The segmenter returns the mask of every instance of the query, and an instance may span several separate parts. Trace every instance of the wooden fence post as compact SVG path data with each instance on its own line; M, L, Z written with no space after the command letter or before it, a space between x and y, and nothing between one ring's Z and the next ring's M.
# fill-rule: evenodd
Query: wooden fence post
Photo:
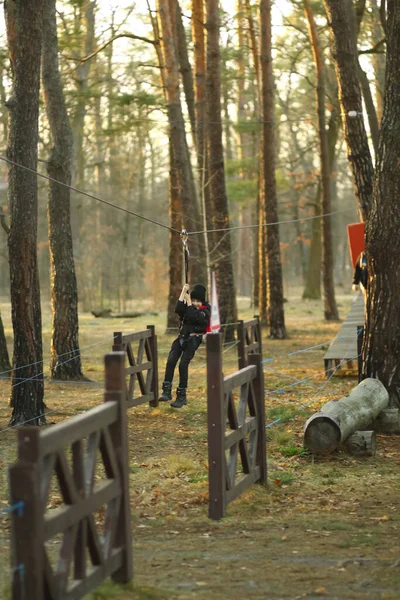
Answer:
M115 351L123 351L125 350L123 345L122 340L123 335L122 332L114 332L113 335L113 343L112 350Z
M115 452L120 476L122 492L114 547L124 547L123 563L120 569L112 574L112 579L119 583L128 583L133 577L132 532L130 514L129 485L129 468L127 414L125 398L125 352L114 352L105 356L105 402L114 401L118 403L119 416L118 421L110 427L110 434Z
M364 326L357 326L357 349L358 371L358 383L362 382L361 381L362 369L362 349L364 333Z
M245 334L244 321L240 320L237 327L238 345L238 366L239 370L247 366L246 354L245 347Z
M19 511L12 511L12 600L44 600L44 571L43 522L44 507L42 505L40 490L39 455L39 428L33 427L27 427L18 430L18 462L9 468L10 494L10 501L12 506L20 502L24 503Z
M151 336L149 339L150 348L151 348L153 367L152 390L154 393L154 400L150 402L150 406L155 407L159 406L159 393L158 370L158 347L157 338L154 325L147 325L147 329L151 330Z
M264 379L263 367L261 361L261 354L249 354L249 365L255 365L257 369L257 375L253 382L253 387L255 396L254 400L257 408L257 457L256 462L260 469L260 479L257 481L262 484L267 484L267 464L266 433L265 427L266 423L265 412Z
M222 368L222 339L220 334L210 334L206 336L207 346L207 398L208 434L209 490L209 517L215 520L221 519L225 515L226 498L226 484L224 440L225 434L224 395L224 388Z
M257 328L257 339L259 346L259 353L262 360L262 326L260 320L259 315L255 315L254 317L257 321L256 330Z

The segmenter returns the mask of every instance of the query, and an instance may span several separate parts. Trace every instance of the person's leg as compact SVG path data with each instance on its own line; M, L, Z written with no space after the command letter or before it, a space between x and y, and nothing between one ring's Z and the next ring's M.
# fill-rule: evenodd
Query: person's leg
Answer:
M179 337L173 343L171 347L169 355L167 361L164 379L162 386L162 393L160 397L159 396L159 401L170 401L172 398L172 383L174 375L175 368L178 361L182 353L182 348Z
M177 389L177 399L170 405L175 408L180 408L187 404L186 393L188 382L188 371L189 365L194 356L195 353L201 342L201 337L193 337L185 343L179 366L179 385Z

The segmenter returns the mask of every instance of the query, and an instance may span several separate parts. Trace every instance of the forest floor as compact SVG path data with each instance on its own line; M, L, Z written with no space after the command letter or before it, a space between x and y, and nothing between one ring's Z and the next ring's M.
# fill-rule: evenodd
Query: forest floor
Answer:
M267 422L279 421L267 429L268 457L268 486L255 485L227 507L227 518L215 523L207 517L208 506L205 347L200 348L191 367L188 406L178 411L164 405L154 410L144 406L129 411L129 441L135 572L134 584L123 589L106 582L89 599L143 600L242 599L290 600L326 598L330 600L398 600L400 596L400 524L399 499L400 437L378 435L376 457L357 459L339 451L326 458L314 457L304 453L302 446L303 428L306 419L327 401L345 395L357 384L356 373L344 372L327 380L324 373L323 357L331 339L337 334L341 324L323 321L322 303L290 296L285 308L289 339L280 342L263 339L263 357L275 359L266 363L265 376ZM98 319L84 313L80 320L80 339L85 374L95 383L46 383L46 404L49 410L48 423L56 423L100 403L102 399L103 355L111 346L112 332L120 330L126 333L143 329L147 323L155 323L158 334L160 379L172 337L164 335L165 316L128 320ZM7 467L15 459L15 432L7 429L10 412L8 405L9 382L0 380L0 458L2 465L0 508L7 506ZM9 519L3 516L0 522L0 586L9 583ZM236 371L237 348L226 345L224 357L224 374ZM342 320L347 315L353 298L348 295L337 297ZM44 314L44 349L49 347L50 315ZM243 299L240 303L240 318L249 318L253 313ZM6 304L1 306L8 339L11 334ZM290 356L293 352L316 345L320 347ZM308 378L306 382L289 385Z

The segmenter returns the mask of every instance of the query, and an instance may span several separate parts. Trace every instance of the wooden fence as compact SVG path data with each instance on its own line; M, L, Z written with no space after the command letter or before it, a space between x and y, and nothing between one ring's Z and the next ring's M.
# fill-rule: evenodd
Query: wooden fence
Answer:
M207 339L207 382L208 428L209 492L209 517L216 520L225 516L227 504L237 497L255 482L265 484L267 479L264 386L263 372L260 354L251 354L248 358L250 365L224 378L222 360L222 340L220 334L208 334ZM237 407L234 400L238 397ZM240 458L240 463L238 467L238 454Z
M105 356L105 400L104 404L47 429L27 427L18 430L18 460L9 470L11 497L11 503L23 502L22 514L13 513L12 526L13 569L12 600L78 600L95 588L110 575L115 582L127 582L133 578L132 537L130 518L127 431L125 395L124 353L116 352ZM56 509L49 507L53 478L60 491L60 506ZM100 482L99 467L103 476Z
M128 408L140 405L148 402L150 406L154 407L158 406L158 358L157 337L155 333L155 327L151 325L145 330L131 334L124 335L120 332L114 333L113 351L122 351L126 353L128 360L128 365L125 370L125 375L127 379L125 386ZM139 388L138 393L136 384L138 384Z
M252 319L247 321L242 320L238 322L237 330L238 344L238 366L240 370L249 365L249 355L254 353L262 355L262 330L258 315Z

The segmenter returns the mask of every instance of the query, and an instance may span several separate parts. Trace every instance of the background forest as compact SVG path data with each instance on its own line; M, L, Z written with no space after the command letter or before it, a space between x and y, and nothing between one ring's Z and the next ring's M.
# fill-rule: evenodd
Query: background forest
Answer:
M73 133L73 185L134 211L168 224L169 131L167 110L156 46L146 40L154 40L154 20L158 8L144 2L113 2L109 0L71 0L57 3L60 64L65 96ZM318 239L320 220L297 220L312 217L319 210L321 193L318 141L318 123L315 100L316 82L315 68L303 4L277 0L273 8L273 67L276 85L275 105L278 214L281 221L295 221L280 226L280 238L285 296L292 286L305 286L306 296L320 297L320 242L314 239L314 252L310 251L313 233ZM74 251L81 311L109 307L121 311L141 299L149 299L154 307L165 310L168 292L169 252L168 232L72 192L71 207ZM223 2L220 34L221 46L222 118L227 192L231 226L256 224L261 121L260 92L252 48L259 38L257 7L245 0ZM339 127L331 182L334 274L335 284L351 288L351 275L346 224L358 220L350 173L341 131ZM251 228L232 233L232 254L238 295L253 297L254 259L257 236ZM337 85L329 47L329 37L324 8L320 1L312 5L325 58L327 74L326 101L327 116L339 126L340 117L337 107ZM49 251L46 210L47 182L39 179L39 225L38 248L42 300L49 300ZM366 3L359 39L360 51L374 46L383 37L375 0ZM6 39L2 33L0 93L1 149L7 146L8 111L4 104L11 86ZM382 100L382 54L363 54L361 59L380 118ZM181 20L189 65L195 66L192 8L190 3L181 3ZM44 107L41 103L39 169L44 173L52 145ZM9 296L9 275L7 241L4 234L0 239L0 294ZM193 170L199 172L188 107L182 90L181 101ZM8 212L5 184L1 190L3 211ZM0 164L1 180L6 182L7 164ZM317 278L306 280L309 267ZM198 190L202 177L195 177ZM184 222L187 229L193 229L191 222Z

